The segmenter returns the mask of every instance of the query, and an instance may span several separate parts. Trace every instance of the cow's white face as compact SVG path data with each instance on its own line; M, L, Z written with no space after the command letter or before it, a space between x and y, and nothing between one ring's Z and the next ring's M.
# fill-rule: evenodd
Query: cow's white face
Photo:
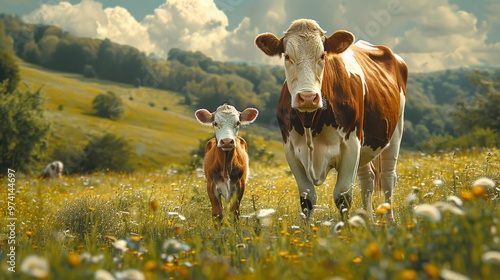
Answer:
M312 111L323 107L321 93L322 82L326 56L322 39L319 33L314 33L310 34L290 34L284 38L284 62L286 79L288 88L291 94L292 107L304 111Z
M218 147L225 151L230 151L235 147L237 142L236 139L241 125L250 124L255 120L258 114L258 110L253 108L248 108L241 112L237 111L232 105L221 105L215 112L211 113L205 109L200 109L195 112L196 119L201 123L205 125L210 125L214 127L215 135Z
M334 33L329 37L325 37L325 33L315 21L311 20L302 19L294 21L281 39L270 33L265 33L258 36L255 41L256 45L265 53L270 56L283 55L287 85L291 95L291 107L306 112L311 112L323 107L322 93L321 92L324 68L330 54L339 54L346 50L354 41L354 36L350 33L346 31L338 31Z

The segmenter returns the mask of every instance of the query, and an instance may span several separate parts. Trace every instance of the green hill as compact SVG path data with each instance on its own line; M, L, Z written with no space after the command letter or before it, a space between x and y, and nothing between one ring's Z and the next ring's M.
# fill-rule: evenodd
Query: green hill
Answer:
M75 150L83 148L93 136L98 136L110 132L125 138L131 145L135 152L134 162L140 170L159 169L174 165L188 163L191 151L197 148L200 140L209 137L213 129L200 125L194 118L193 110L180 103L185 99L179 93L149 88L138 88L128 85L105 81L97 79L88 79L76 74L71 74L49 70L19 60L21 77L26 86L37 88L42 86L46 99L46 117L51 123L52 131L48 150L54 150L59 146L64 146ZM112 91L121 97L127 106L127 110L124 117L117 121L113 121L95 116L91 104L95 96L106 91ZM266 145L269 151L273 153L278 161L283 161L282 145L280 141L257 138L255 142L260 145ZM246 132L255 135L270 134L263 128L259 128L256 124L242 129L242 133Z

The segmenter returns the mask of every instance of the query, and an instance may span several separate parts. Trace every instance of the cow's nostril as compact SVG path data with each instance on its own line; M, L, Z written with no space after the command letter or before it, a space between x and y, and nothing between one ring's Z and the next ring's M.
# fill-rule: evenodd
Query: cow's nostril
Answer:
M234 146L234 142L235 143L233 139L229 138L224 138L220 140L220 146Z

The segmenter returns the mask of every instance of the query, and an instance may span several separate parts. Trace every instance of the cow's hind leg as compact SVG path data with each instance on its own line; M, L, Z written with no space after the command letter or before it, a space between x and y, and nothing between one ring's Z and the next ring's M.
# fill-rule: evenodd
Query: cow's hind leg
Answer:
M403 125L402 116L399 121L389 146L380 154L381 160L380 175L381 187L384 195L385 201L391 205L391 209L388 213L388 218L394 221L394 213L392 207L392 199L397 179L396 167L399 154L401 138L402 136Z
M373 210L372 197L374 189L375 174L372 168L370 163L359 167L358 172L358 178L361 188L362 208L368 212L370 218L374 217L373 216Z

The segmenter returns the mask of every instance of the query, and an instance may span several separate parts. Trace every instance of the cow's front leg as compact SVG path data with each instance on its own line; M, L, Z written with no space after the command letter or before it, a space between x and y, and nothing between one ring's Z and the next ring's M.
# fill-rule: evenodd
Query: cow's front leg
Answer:
M233 188L233 192L231 196L230 208L231 214L232 212L234 216L234 220L238 220L240 213L240 204L242 200L245 188L245 182L242 180L238 180L238 181Z
M348 219L348 215L352 202L352 196L356 172L358 168L361 144L359 140L351 135L351 138L342 143L340 148L341 154L340 162L337 168L338 173L337 182L334 191L334 201L341 215L342 220L346 221Z
M307 176L306 172L303 166L296 160L295 156L289 153L286 153L286 158L292 172L297 183L298 188L300 197L300 205L302 212L308 220L311 219L314 206L316 205L317 196L316 194L315 187L310 181Z
M207 181L207 192L211 203L212 211L212 217L214 220L217 219L221 221L223 217L222 211L222 207L220 194L216 194L216 187L215 182L211 181Z

